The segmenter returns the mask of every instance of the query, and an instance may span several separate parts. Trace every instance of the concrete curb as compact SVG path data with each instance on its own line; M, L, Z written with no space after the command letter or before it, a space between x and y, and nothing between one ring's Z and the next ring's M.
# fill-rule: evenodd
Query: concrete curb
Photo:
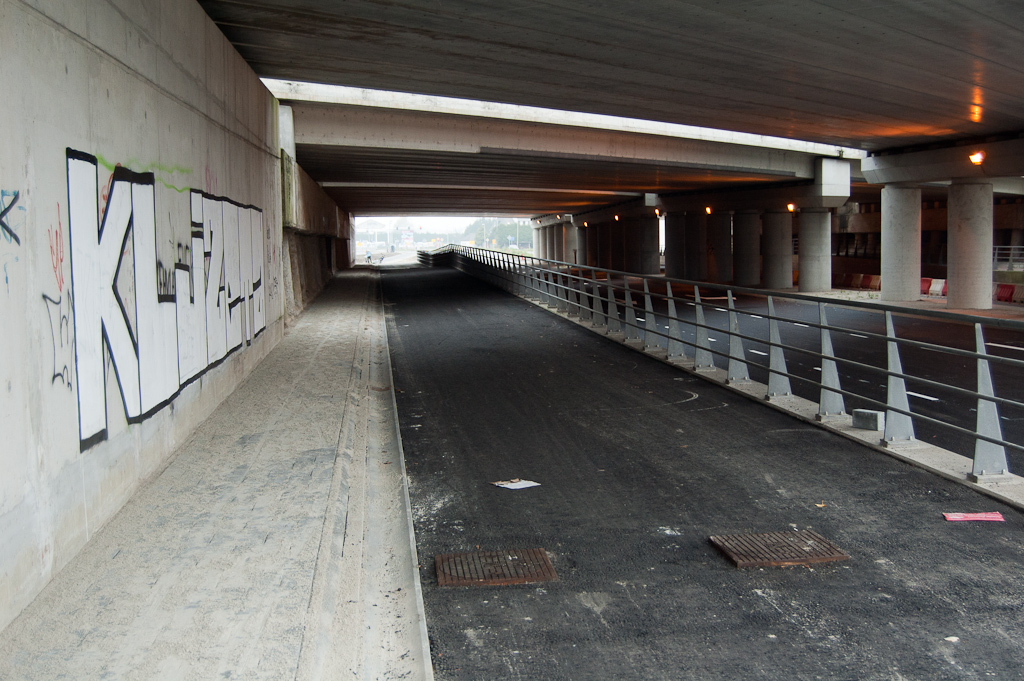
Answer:
M379 272L377 277L379 308L383 330L384 356L386 363L386 374L389 388L391 421L390 427L394 434L402 481L402 503L407 530L410 556L407 578L414 596L417 619L415 632L410 634L410 647L418 650L423 669L421 678L427 681L433 681L434 677L421 583L419 576L419 564L409 489L409 482L399 424L399 418L394 383L389 340L387 333L387 314L384 308L383 296L380 292L380 280Z

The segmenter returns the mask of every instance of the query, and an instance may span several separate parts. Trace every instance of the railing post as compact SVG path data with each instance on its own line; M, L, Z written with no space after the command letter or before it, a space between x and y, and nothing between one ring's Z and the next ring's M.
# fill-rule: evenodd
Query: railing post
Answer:
M667 346L667 354L669 360L679 359L683 360L687 359L684 344L681 337L681 329L678 317L674 298L670 282L666 282L667 289L669 325L669 336Z
M842 393L836 391L841 388L830 333L824 303L818 303L821 346L821 388L819 396L819 410L817 416L819 421L832 417L845 415L845 403Z
M769 345L769 374L768 389L766 397L769 401L774 398L792 395L792 390L783 349L781 343L778 321L775 315L775 311L772 297L768 295Z
M619 318L618 307L613 286L611 282L611 278L610 273L606 272L606 278L608 294L608 303L607 324L606 335L617 335L622 333L621 328L621 322Z
M587 292L587 285L589 281L585 274L583 268L579 268L579 276L577 280L579 288L578 305L580 320L589 320L593 324L592 305L592 288L591 292Z
M735 311L733 296L731 290L727 290L727 295L729 315L729 357L727 383L749 382L749 374L742 341L739 335L740 332L737 313Z
M887 408L883 443L889 445L904 442L912 442L915 438L914 427L911 417L904 413L900 413L892 410L899 409L909 413L910 409L905 384L905 379L891 374L903 374L891 313L886 311L886 320L888 367L889 374L887 382Z
M983 357L987 354L981 323L975 323L977 351L978 396L976 430L977 434L999 440L1003 440L999 418L997 404L989 398L995 397L988 360ZM1004 446L981 439L976 439L971 478L975 482L991 482L1008 478L1008 467Z
M564 276L559 272L552 274L555 280L556 306L557 311L563 313L572 313L568 309L569 290L564 286Z
M638 342L640 339L638 324L636 320L635 310L632 299L631 292L627 276L624 276L625 300L625 313L626 317L625 322L626 325L624 331L626 343L631 341Z
M694 285L696 326L695 331L696 339L695 362L694 367L696 371L714 371L715 368L713 355L710 348L710 341L705 319L704 311L699 292L699 287Z
M644 337L644 350L648 351L660 348L660 344L652 302L647 277L643 278L645 303L644 304L645 314Z
M592 280L591 313L591 324L596 327L601 326L607 327L608 323L607 316L604 314L596 270L591 270Z

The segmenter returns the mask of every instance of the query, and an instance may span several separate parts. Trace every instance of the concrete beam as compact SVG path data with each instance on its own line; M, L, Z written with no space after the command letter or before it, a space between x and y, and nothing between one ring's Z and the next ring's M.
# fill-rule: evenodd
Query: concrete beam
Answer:
M947 148L872 156L861 160L861 168L867 181L874 184L922 183L948 180L952 178L970 178L991 181L995 178L1020 178L1024 173L1024 138L1005 141L953 146ZM973 164L969 156L979 152L985 154L981 164Z

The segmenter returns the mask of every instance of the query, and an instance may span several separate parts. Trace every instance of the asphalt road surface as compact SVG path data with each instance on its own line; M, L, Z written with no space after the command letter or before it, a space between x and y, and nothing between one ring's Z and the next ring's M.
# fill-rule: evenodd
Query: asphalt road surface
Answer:
M1024 517L1012 508L734 394L629 349L450 269L382 272L393 366L435 672L438 679L1024 679ZM736 569L708 543L709 535L813 528L851 554L850 560L807 567ZM432 558L446 552L546 548L560 580L515 586L438 587ZM947 523L942 512L1001 511L1004 523ZM489 483L512 478L534 480L542 486L519 490L500 489Z

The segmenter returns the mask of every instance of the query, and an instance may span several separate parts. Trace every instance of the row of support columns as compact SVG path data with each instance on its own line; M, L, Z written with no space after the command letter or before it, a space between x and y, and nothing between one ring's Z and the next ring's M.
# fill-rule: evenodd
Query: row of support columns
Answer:
M992 305L993 184L969 178L969 180L952 180L947 199L948 214L947 233L947 307L954 309L989 309ZM895 302L916 301L920 296L921 266L921 190L917 187L892 184L883 187L881 199L881 296L883 301Z
M672 213L665 216L665 273L667 277L716 282L733 282L739 285L783 289L793 287L793 228L791 212L749 211L708 213L700 211ZM535 255L546 259L645 274L657 274L660 270L659 216L652 215L622 216L575 223L571 221L534 227ZM828 209L812 210L801 213L800 291L825 291L831 288L831 216Z

